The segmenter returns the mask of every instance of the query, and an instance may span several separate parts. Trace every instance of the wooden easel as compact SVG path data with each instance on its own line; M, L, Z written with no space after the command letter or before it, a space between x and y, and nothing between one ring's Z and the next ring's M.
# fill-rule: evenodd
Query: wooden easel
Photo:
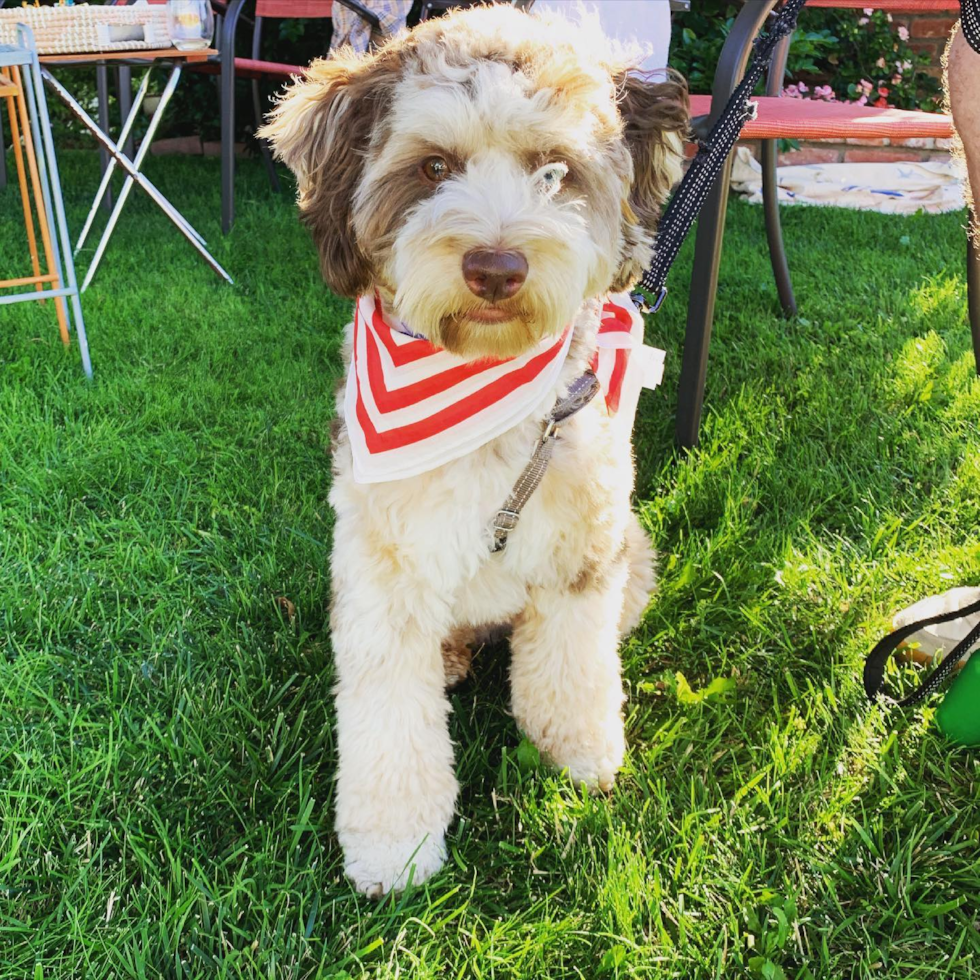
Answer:
M27 241L33 272L32 276L0 280L0 288L35 285L41 303L46 302L44 295L46 284L57 291L63 286L53 254L49 217L46 211L20 68L16 65L0 69L0 97L5 97L11 130L16 170L21 194ZM70 344L64 297L58 296L54 300L61 338L65 346ZM35 227L35 212L40 233L46 271L42 274Z

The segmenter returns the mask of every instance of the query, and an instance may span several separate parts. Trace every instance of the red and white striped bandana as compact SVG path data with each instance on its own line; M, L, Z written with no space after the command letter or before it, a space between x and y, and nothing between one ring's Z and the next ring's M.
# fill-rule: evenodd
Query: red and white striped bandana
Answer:
M353 352L345 394L345 419L353 455L354 477L358 483L384 482L419 475L472 452L531 416L553 392L571 343L572 327L539 343L535 348L515 358L466 360L396 328L386 320L376 297L363 295L355 304ZM630 427L640 386L654 387L662 374L663 352L642 347L643 322L626 292L606 298L593 363L610 414L627 413Z

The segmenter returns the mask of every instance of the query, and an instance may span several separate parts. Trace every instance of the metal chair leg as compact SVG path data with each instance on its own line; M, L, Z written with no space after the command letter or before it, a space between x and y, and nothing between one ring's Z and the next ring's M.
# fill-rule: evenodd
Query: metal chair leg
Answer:
M686 336L682 364L676 424L676 440L681 447L690 448L697 444L703 403L705 379L726 213L733 155L731 154L706 200L698 221ZM778 0L745 0L732 25L718 61L712 88L712 113L704 122L704 136L716 121L744 74L754 41Z
M781 305L787 316L793 316L798 312L784 247L778 201L777 167L778 157L776 140L762 140L761 158L764 212L770 259ZM792 35L781 40L775 49L768 72L766 95L778 96L781 91Z
M967 274L969 316L977 372L980 376L980 243L976 230L971 229L968 239Z
M256 136L267 173L273 190L277 193L281 193L281 187L269 144ZM251 86L254 118L256 131L260 128L263 122L261 92L259 80L254 79ZM254 22L251 56L254 60L259 60L261 56L261 42L263 22L264 18L256 16Z
M786 316L796 316L797 307L783 241L778 201L777 152L777 140L763 140L762 145L761 161L763 176L763 197L766 231L770 258L780 303Z
M98 105L98 120L100 128L105 132L109 133L109 99L108 70L104 65L96 68L97 95ZM111 157L104 148L100 147L99 151L100 161L100 174L104 175L109 165ZM111 185L103 199L103 208L110 212L113 205L113 198Z
M675 433L677 443L685 449L697 445L704 397L705 380L723 240L732 162L731 155L705 202L698 220L686 334L682 362Z
M220 49L221 175L222 216L222 231L226 234L230 231L235 219L234 192L235 170L235 149L234 145L235 127L235 34L238 20L243 10L242 0L232 0L227 7L221 23Z
M128 117L133 103L132 86L132 69L128 66L122 66L117 71L117 96L119 104L120 119L123 124ZM124 142L123 151L131 160L135 153L134 137L130 134Z

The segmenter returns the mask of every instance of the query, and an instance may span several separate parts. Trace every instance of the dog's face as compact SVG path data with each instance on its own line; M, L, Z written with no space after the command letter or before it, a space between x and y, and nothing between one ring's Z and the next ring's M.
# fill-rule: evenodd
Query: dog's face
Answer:
M660 207L679 171L679 138L688 125L686 88L677 80L650 85L604 55L594 34L559 19L529 17L511 7L476 8L427 22L365 58L351 55L316 61L288 91L261 132L298 176L300 210L319 247L324 277L333 290L346 297L377 289L393 314L440 346L466 357L515 355L564 328L584 300L634 281L650 258L651 233Z

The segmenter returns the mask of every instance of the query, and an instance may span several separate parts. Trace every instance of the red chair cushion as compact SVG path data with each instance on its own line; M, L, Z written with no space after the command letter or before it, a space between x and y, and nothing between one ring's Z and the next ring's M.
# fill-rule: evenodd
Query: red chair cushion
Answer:
M954 11L958 13L960 8L959 0L808 0L806 6L812 8L864 9L871 8L892 12L907 13Z
M305 72L306 66L235 57L235 68L236 74L248 77L270 76L275 77L288 77L292 75L300 75Z
M237 77L257 79L270 78L281 79L288 78L294 75L301 75L306 71L306 66L281 63L235 57L235 73ZM193 72L209 74L219 74L221 69L218 61L211 61L189 66Z
M759 103L758 116L745 125L741 136L746 139L763 139L780 138L804 140L821 139L841 140L849 138L947 138L953 135L952 119L946 114L857 105L852 103L772 97L761 97L753 100ZM711 108L711 95L692 95L691 110L693 116L708 115Z
M261 17L284 18L315 18L330 17L332 13L332 0L256 0L256 15Z

